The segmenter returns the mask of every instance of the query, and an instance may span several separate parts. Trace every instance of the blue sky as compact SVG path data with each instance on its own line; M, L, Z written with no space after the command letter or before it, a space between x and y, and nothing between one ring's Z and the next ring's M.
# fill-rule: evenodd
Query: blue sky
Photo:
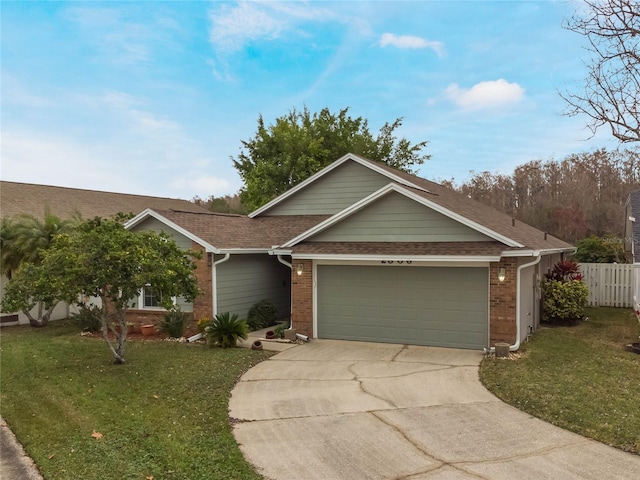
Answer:
M235 193L242 185L230 159L239 153L242 141L253 137L260 113L268 123L292 109L350 108L350 115L367 118L372 132L401 116L404 120L398 134L414 142L428 140L431 158L418 172L424 178L467 180L472 170L508 173L527 160L556 158L602 147L615 148L618 144L605 129L592 139L583 118L562 116L565 106L557 91L578 88L584 75L584 39L562 28L562 22L582 5L577 1L285 2L274 3L182 1L66 2L3 1L1 5L1 178L5 180L189 199Z

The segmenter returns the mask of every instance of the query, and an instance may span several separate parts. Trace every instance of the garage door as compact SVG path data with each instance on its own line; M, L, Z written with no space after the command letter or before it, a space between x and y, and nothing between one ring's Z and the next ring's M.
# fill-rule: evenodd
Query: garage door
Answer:
M354 340L477 349L486 348L488 341L488 268L459 268L404 266L347 266L319 265L317 287L317 317L319 338Z

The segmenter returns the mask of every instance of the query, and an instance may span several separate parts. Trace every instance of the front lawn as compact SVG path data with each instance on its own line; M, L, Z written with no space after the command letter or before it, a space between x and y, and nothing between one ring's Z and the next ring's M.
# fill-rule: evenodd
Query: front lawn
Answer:
M633 453L640 454L640 355L624 351L623 344L637 342L640 330L636 316L628 309L604 308L592 308L587 310L588 319L577 326L543 328L534 334L532 341L524 344L518 353L511 355L509 359L485 358L480 369L481 380L487 388L504 401L539 418L582 435Z
M199 345L157 341L127 342L126 365L113 365L111 354L102 340L80 337L76 327L65 321L52 323L47 328L13 327L0 329L0 412L48 480L77 479L195 480L200 479L261 479L243 458L232 435L228 420L228 398L237 378L251 366L270 354L242 348L223 350Z

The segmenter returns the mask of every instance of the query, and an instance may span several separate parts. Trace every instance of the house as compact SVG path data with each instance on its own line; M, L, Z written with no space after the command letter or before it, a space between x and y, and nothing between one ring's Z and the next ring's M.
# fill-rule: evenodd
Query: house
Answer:
M481 349L507 341L513 350L540 324L540 277L566 254L575 251L573 246L438 184L350 153L247 216L148 208L129 221L126 228L161 230L173 236L181 245L204 252L196 271L203 295L190 306L197 319L227 311L244 316L253 303L269 297L282 312L290 313L293 329L310 337ZM142 294L135 316L157 315L157 307Z
M50 208L51 213L63 219L69 219L78 214L86 220L97 216L108 217L121 212L126 213L136 214L147 208L153 208L165 210L178 209L182 211L201 212L206 212L206 209L186 200L126 194L24 183L4 181L0 181L0 218L10 218L23 214L31 215L37 218L44 218L45 208ZM29 323L27 318L22 312L13 314L0 314L0 325L14 325L18 323ZM59 304L52 315L52 319L66 318L69 314L69 306L65 304ZM0 279L0 299L7 279L4 275Z
M625 204L625 217L624 240L625 253L627 261L633 264L633 307L640 321L640 190L635 190L630 193Z

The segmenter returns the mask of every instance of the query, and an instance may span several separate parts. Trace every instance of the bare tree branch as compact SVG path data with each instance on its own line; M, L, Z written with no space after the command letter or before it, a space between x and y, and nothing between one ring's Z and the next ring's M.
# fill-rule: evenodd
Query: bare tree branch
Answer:
M623 143L640 141L640 0L584 0L589 11L584 15L575 14L564 27L587 38L589 45L587 49L591 55L591 59L586 65L588 71L584 84L584 90L579 93L568 92L560 95L569 105L567 114L571 116L580 114L588 116L587 126L594 135L600 127L608 126L611 130L612 135Z

